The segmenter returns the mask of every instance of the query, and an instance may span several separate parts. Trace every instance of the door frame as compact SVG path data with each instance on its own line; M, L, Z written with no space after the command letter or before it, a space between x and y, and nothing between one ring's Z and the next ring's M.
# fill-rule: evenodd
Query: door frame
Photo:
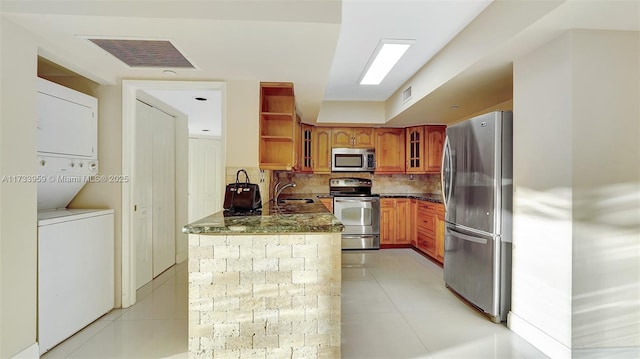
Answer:
M133 170L133 155L135 151L135 106L140 90L216 90L222 92L222 106L221 110L222 118L222 133L225 134L226 110L226 83L211 81L174 81L152 80L122 80L122 172L123 178L132 178ZM122 308L128 307L136 303L135 258L135 242L132 238L133 195L130 181L124 181L122 185L122 209L121 219L122 223L121 244L121 291ZM224 134L222 140L223 148L226 148Z

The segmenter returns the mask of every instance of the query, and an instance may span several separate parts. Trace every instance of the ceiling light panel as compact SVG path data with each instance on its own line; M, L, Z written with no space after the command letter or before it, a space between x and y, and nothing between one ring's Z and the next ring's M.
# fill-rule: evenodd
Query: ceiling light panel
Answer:
M169 40L153 40L121 39L89 38L87 39L132 68L155 68L159 67L166 68L196 68Z
M415 40L401 39L381 39L369 61L360 80L360 85L379 85L408 49Z

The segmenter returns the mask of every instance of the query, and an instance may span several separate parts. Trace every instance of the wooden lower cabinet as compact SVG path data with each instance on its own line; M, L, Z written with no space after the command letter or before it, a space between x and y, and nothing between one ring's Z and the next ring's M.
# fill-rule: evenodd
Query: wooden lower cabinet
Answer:
M333 198L319 198L320 202L332 213L333 213Z
M419 200L417 203L416 216L414 220L416 235L416 243L415 247L442 264L444 260L444 207L442 204Z
M439 204L436 214L436 223L435 221L436 229L436 260L440 262L440 263L444 263L444 230L445 226L444 219L444 206Z
M410 200L405 198L382 198L380 202L380 245L410 245L411 227L410 229L411 222L409 217L410 211Z
M410 222L409 227L410 232L409 241L412 246L417 247L417 228L416 224L417 214L417 206L418 200L414 199L410 199L410 212L408 217Z

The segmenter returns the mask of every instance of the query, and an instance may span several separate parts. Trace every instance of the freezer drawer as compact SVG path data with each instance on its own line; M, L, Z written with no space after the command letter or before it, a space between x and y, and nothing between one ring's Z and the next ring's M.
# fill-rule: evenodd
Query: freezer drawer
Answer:
M444 277L446 285L484 312L495 322L505 321L510 305L510 279L511 257L511 243L502 242L499 236L486 234L466 228L446 223L445 230Z

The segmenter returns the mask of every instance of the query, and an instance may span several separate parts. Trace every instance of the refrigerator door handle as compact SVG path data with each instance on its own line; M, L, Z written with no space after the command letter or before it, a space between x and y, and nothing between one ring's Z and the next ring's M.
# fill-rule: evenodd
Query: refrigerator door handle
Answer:
M452 185L451 181L453 176L452 171L451 150L450 146L449 137L445 135L445 141L443 147L444 148L443 152L441 168L441 184L444 208L446 213L448 206L448 201L449 201L452 189ZM445 173L449 173L446 179L445 177Z
M447 228L451 233L451 235L460 239L473 242L482 244L486 244L487 243L487 239L471 236L457 231L451 228Z

